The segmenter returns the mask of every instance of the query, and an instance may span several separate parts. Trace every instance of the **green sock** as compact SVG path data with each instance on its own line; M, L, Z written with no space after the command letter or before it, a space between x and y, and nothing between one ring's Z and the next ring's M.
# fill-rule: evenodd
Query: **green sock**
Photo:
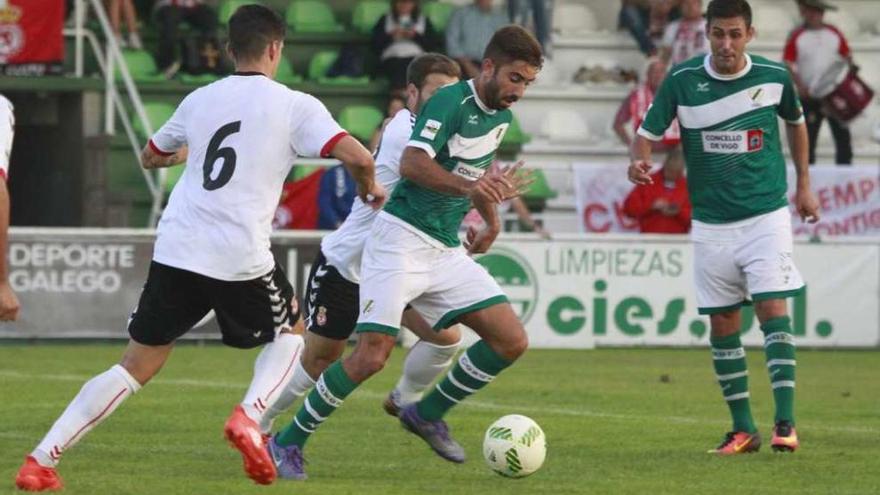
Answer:
M794 424L794 395L796 362L795 357L795 345L791 328L791 322L789 316L785 316L767 320L761 325L761 329L765 336L765 342L764 346L769 374L776 408L775 421L788 421Z
M417 411L424 420L435 421L441 419L453 406L485 386L493 380L495 376L512 363L504 359L493 351L484 341L480 340L469 348L462 354L453 368L441 382L417 404Z
M756 431L749 404L748 375L745 351L741 344L739 333L723 337L710 337L710 342L712 349L714 369L724 397L730 410L733 421L733 430L752 433Z
M341 405L347 396L359 386L349 378L342 366L341 361L337 361L328 367L320 376L315 386L307 396L291 423L283 430L276 435L276 442L282 446L297 445L302 448L309 437L326 418Z

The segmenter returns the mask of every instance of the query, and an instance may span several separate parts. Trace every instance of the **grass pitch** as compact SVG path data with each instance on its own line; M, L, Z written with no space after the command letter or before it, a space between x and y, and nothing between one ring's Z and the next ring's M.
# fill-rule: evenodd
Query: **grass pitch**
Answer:
M306 449L308 481L279 482L267 488L252 484L243 474L239 456L222 439L222 424L247 387L256 351L243 352L216 346L181 345L156 380L127 401L115 414L67 453L59 468L69 494L384 494L691 494L880 494L880 351L798 351L796 415L803 449L794 454L775 454L768 448L774 407L761 351L749 351L752 406L766 445L759 454L721 459L705 454L730 426L707 350L660 350L532 351L483 391L463 403L448 416L453 435L464 445L470 459L463 465L453 465L438 458L419 439L405 432L380 409L381 401L397 379L404 353L398 349L385 370L358 390L311 440ZM1 345L0 354L0 493L14 493L13 477L20 464L87 378L107 369L121 355L122 345ZM515 481L493 474L484 464L480 450L484 429L496 418L509 413L528 414L545 429L549 455L543 468L531 477ZM291 418L292 410L277 423L284 424Z

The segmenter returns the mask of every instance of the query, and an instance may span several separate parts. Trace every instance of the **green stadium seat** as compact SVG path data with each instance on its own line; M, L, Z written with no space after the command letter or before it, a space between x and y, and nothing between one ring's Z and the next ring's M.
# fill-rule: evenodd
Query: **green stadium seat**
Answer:
M369 142L374 132L381 124L384 118L382 111L375 107L366 105L352 105L343 109L339 115L339 124L353 136L366 143Z
M298 164L293 166L289 175L288 176L288 181L295 181L300 180L310 175L315 171L322 167L319 165L304 165Z
M144 50L129 50L127 49L122 52L123 58L134 81L137 82L143 82L166 81L165 77L159 73L152 55L148 52ZM122 77L121 72L117 66L115 73L115 78L117 82L122 82Z
M369 76L353 77L342 76L332 77L327 77L327 72L332 66L339 54L335 51L329 50L319 52L314 55L309 63L308 76L309 80L317 82L321 84L336 85L363 85L369 83Z
M516 117L513 118L502 142L502 146L521 146L531 141L531 136L523 131Z
M251 4L260 4L260 2L252 0L223 0L220 4L218 10L218 22L221 27L226 27L230 18L237 9L241 6Z
M290 62L286 57L282 57L278 67L275 79L279 82L286 85L295 85L303 82L303 77L295 73Z
M423 5L423 13L427 16L434 28L438 31L444 31L455 8L455 6L441 1L434 1L432 2L428 2Z
M289 27L296 33L331 33L344 31L343 26L336 22L333 12L325 2L317 0L293 0L287 8L286 17L286 21Z
M150 123L154 132L158 130L174 113L175 107L167 103L155 102L148 102L143 104L146 116ZM130 114L133 120L133 128L138 137L144 142L150 137L140 119L138 119L136 113L132 112Z
M352 17L352 26L357 32L364 33L370 33L378 21L389 9L389 3L384 0L363 0L358 3L353 12Z
M206 73L197 75L185 73L181 73L179 77L180 81L185 84L192 85L204 85L209 84L216 81L222 77L215 74Z

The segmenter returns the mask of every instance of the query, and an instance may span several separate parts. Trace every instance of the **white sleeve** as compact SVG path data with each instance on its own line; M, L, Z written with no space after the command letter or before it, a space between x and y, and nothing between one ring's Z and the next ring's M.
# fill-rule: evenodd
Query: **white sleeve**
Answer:
M186 132L186 110L189 104L191 94L183 100L169 120L159 129L157 130L148 143L154 152L160 155L171 155L187 143Z
M406 110L400 110L385 127L379 146L376 161L377 166L384 166L399 176L400 160L402 154L412 132L412 128L411 113Z
M13 104L0 95L0 175L4 179L8 177L9 160L11 152L14 135L14 128L15 122Z
M313 96L302 93L293 105L290 118L291 142L293 148L297 155L309 157L329 157L330 153L337 142L347 134L333 118L323 104Z

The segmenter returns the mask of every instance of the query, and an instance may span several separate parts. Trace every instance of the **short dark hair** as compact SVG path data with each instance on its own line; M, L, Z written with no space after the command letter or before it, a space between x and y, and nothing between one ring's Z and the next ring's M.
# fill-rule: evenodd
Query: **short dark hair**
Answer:
M415 58L407 67L407 83L411 83L419 90L421 90L428 76L432 74L442 74L452 77L461 78L461 70L459 64L448 56L437 53L425 53Z
M522 61L536 68L541 68L543 64L543 57L541 45L529 31L517 25L508 25L496 31L485 49L483 58L492 60L496 66L510 63L516 61Z
M752 21L752 10L747 0L712 0L707 7L706 15L707 25L711 23L715 18L722 18L726 19L738 17L743 17L747 28L751 27Z
M234 58L238 61L254 61L260 58L268 45L275 41L284 41L286 34L286 24L278 14L269 8L256 4L248 4L238 8L230 18L228 28L229 48Z

